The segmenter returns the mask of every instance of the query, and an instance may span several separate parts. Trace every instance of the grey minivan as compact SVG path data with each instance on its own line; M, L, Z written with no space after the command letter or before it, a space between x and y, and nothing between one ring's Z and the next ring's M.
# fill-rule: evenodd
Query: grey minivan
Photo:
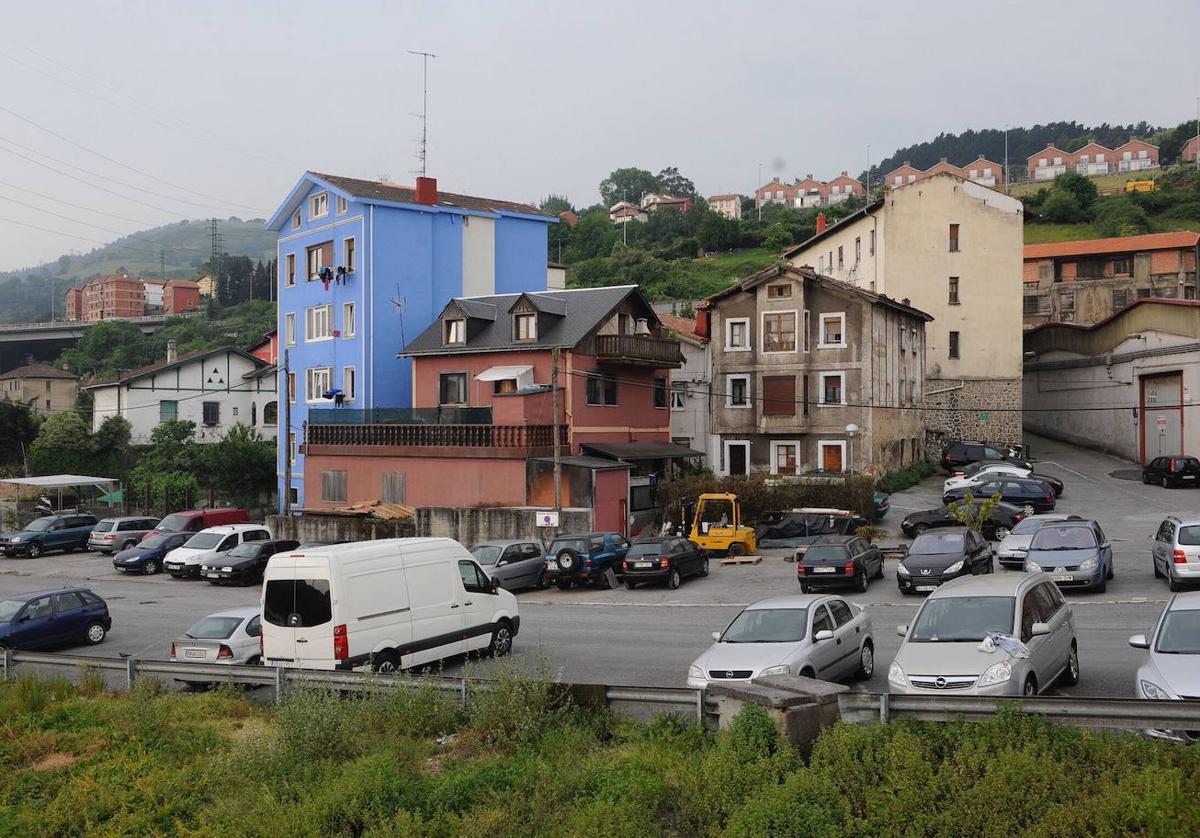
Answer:
M486 541L470 548L471 553L490 578L509 591L528 587L545 588L545 555L539 543L529 540Z
M152 517L114 517L100 520L92 531L87 542L88 548L107 555L132 547L141 541L146 534L158 526L160 519Z

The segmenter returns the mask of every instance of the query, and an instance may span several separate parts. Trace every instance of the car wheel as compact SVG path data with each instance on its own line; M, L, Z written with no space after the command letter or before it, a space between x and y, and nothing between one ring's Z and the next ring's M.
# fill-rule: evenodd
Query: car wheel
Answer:
M635 589L638 583L630 579L625 579L623 584L626 589L631 591Z
M506 655L511 651L513 638L511 629L507 620L502 620L495 630L488 648L488 655L494 657L502 657Z
M556 586L561 590L565 591L570 589L572 585L571 580L567 579L556 579L555 582Z
M142 573L145 575L153 575L159 573L159 567L156 561L151 560L143 564L142 569Z
M924 523L916 523L912 528L914 536L919 535L925 532L929 529L928 525Z
M578 572L582 564L580 554L574 550L569 548L565 548L559 551L555 558L556 565L558 570L561 574L572 575Z
M873 646L869 640L863 643L860 653L860 664L855 677L861 680L868 680L873 676L874 666Z
M392 651L388 650L372 653L368 666L371 671L380 674L395 674L399 669L398 660Z
M806 594L810 593L812 589L810 585L806 583L800 582L800 589L802 593Z
M1078 684L1079 680L1079 662L1076 641L1072 641L1066 667L1063 672L1060 678L1060 683L1066 686L1074 686Z
M1010 528L1005 526L998 526L993 531L993 540L997 541L1001 541L1011 533Z
M27 556L32 559L36 559L40 557L43 551L41 545L36 542L31 542L27 550Z
M1162 488L1166 489L1170 488L1170 485L1168 477L1164 475L1161 480L1161 484Z
M698 575L702 577L707 577L709 574L709 560L706 555L702 560L699 571L698 570Z
M535 583L535 588L541 590L548 588L550 583L546 576L544 570L539 572L539 573Z
M136 541L128 540L122 545L121 550L126 550L130 549L136 545Z
M1031 673L1025 680L1022 691L1022 696L1033 697L1037 695L1037 687L1035 678Z
M865 570L860 569L855 576L855 586L858 592L863 593L867 592L869 586L869 582Z
M103 642L107 634L107 630L103 624L97 621L94 621L88 624L85 633L85 639L91 645L96 645Z
M876 579L883 579L885 575L884 560L880 558L877 572L875 576Z
M1023 508L1023 512L1026 517L1034 515L1036 511L1032 504L1026 504Z
M251 666L255 666L262 665L262 658L258 655L253 655L246 661L244 665Z
M680 586L682 581L682 577L678 569L676 568L671 570L668 580L668 587L673 590L678 589Z
M731 557L738 557L746 555L746 549L744 545L740 543L734 543L729 546L727 553Z

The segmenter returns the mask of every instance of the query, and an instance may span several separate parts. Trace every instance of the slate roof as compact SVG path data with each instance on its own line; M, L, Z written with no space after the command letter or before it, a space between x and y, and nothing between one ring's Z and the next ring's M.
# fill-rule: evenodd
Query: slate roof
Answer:
M34 363L11 370L0 375L0 380L33 378L38 379L62 379L77 380L79 376L62 369L45 364Z
M416 203L416 188L316 172L309 172L315 177L358 198L399 203ZM483 197L463 195L443 191L439 188L437 206L488 212L508 212L557 218L554 214L545 212L532 205Z
M115 378L94 382L88 385L83 389L90 389L127 383L154 374L181 366L192 361L228 352L240 355L250 360L257 366L267 366L266 362L234 346L226 346L213 349L201 350L178 356L174 362L165 361L133 370Z
M608 317L619 304L631 295L637 295L645 303L648 319L656 317L636 284L608 287L539 292L524 296L542 301L546 305L562 306L563 315L540 318L537 341L512 341L512 327L507 312L522 295L518 293L455 299L449 305L458 304L471 318L470 310L480 311L483 325L467 326L471 339L464 345L448 346L443 345L441 316L405 347L399 356L466 354L500 351L560 348L571 348L577 345Z

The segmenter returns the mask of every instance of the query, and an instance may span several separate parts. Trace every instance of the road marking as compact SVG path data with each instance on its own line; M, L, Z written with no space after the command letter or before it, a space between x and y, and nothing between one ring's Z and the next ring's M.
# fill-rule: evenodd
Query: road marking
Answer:
M586 600L565 602L525 600L522 604L528 606L568 606L634 608L642 607L649 608L747 608L751 603L723 602L719 603L645 602L613 601L590 601ZM1066 600L1073 609L1080 606L1119 605L1161 605L1166 603L1167 599L1153 599L1145 597L1134 597L1129 599L1113 600ZM917 607L925 600L921 598L913 598L908 601L888 601L862 602L847 598L848 602L866 607Z

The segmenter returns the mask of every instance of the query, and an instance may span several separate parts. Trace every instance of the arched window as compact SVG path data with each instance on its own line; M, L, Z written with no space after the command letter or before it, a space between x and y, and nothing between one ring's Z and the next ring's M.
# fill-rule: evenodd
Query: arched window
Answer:
M269 426L277 425L278 419L278 402L274 401L268 403L264 406L263 413L263 424Z

